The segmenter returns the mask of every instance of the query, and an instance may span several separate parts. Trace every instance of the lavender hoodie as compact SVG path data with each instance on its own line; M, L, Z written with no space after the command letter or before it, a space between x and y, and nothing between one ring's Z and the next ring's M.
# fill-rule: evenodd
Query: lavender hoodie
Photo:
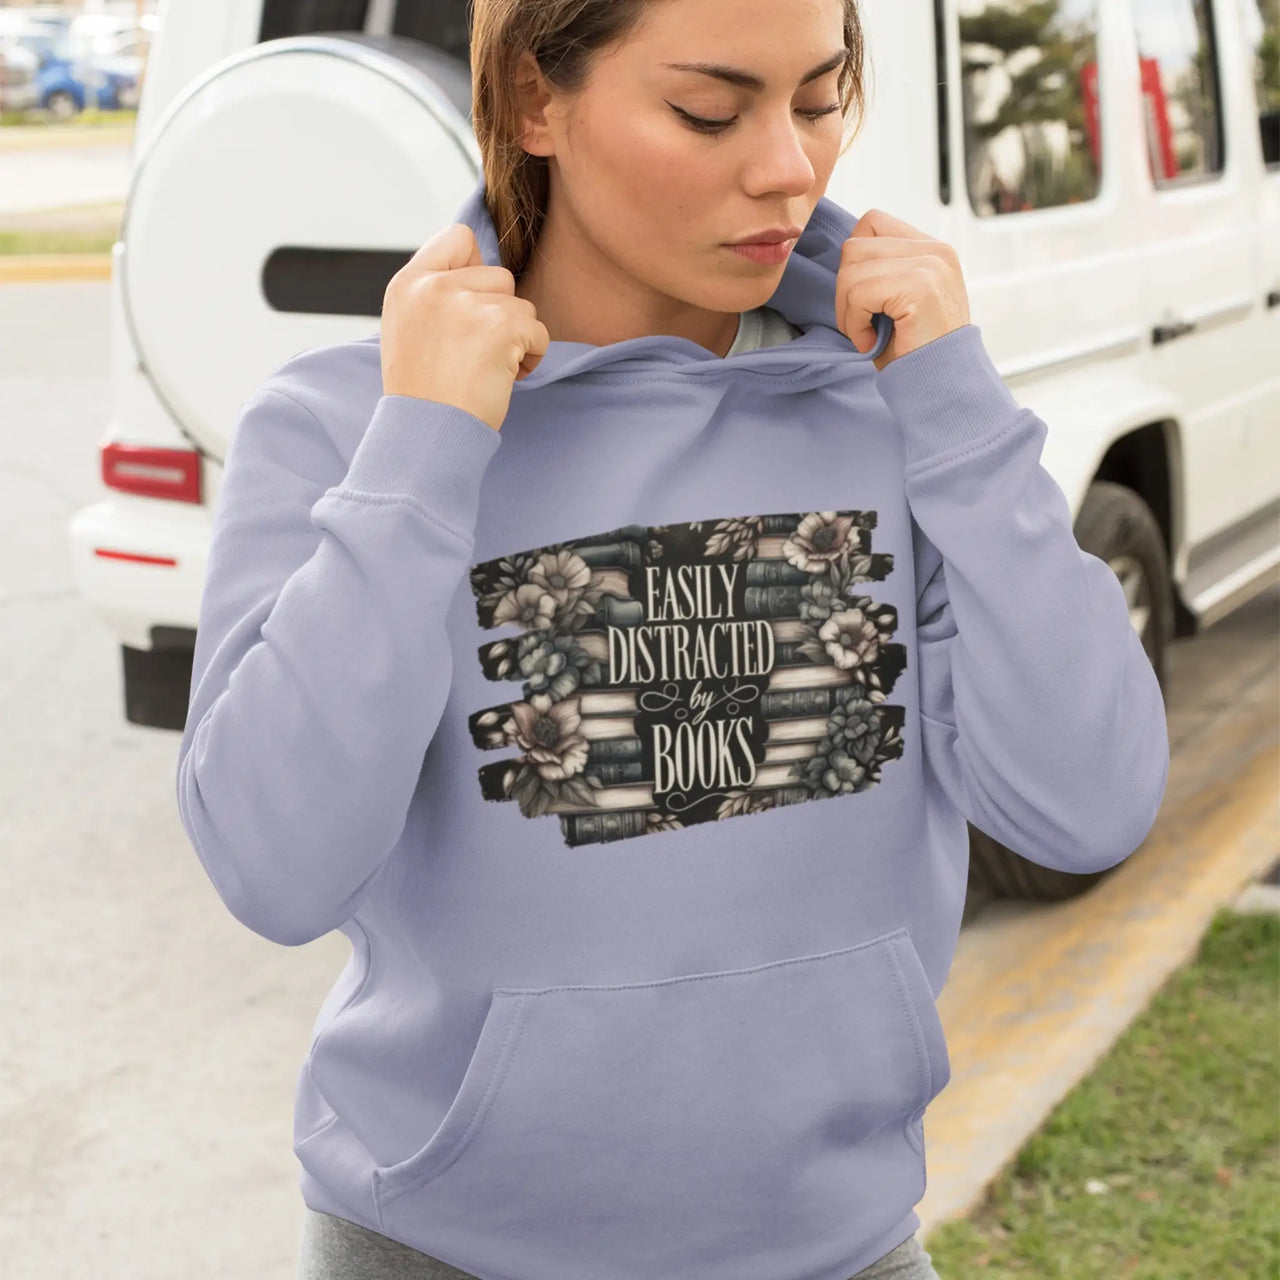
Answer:
M295 1144L304 1201L490 1280L845 1280L912 1234L926 1180L923 1114L951 1077L936 1001L952 960L965 897L969 822L1041 865L1084 874L1120 863L1150 831L1170 762L1162 694L1112 569L1077 546L1066 496L1039 462L1047 425L1005 388L971 323L875 370L892 329L882 316L875 351L860 354L835 326L835 273L855 216L822 198L767 304L805 331L792 342L720 358L686 338L653 335L602 346L554 340L534 374L516 383L501 432L457 407L381 391L379 335L299 352L240 407L218 499L175 785L183 826L218 895L248 929L289 947L341 929L353 952L321 1010L297 1082ZM490 264L501 261L480 183L459 210Z

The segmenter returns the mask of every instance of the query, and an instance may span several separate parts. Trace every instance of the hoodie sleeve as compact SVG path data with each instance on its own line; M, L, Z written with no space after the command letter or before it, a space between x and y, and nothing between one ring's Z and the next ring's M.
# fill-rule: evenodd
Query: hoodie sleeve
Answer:
M986 351L977 326L969 323L891 362L878 374L877 387L904 436L906 493L913 519L926 539L918 558L917 638L924 750L944 789L969 822L1034 863L1079 875L1105 869L1127 858L1149 834L1163 797L1170 762L1165 708L1159 681L1130 619L1123 589L1109 564L1079 548L1066 495L1039 461L1048 426L1011 395Z
M454 406L403 395L382 395L347 468L329 434L293 391L301 379L278 370L241 408L226 458L197 630L188 716L180 744L176 775L178 807L185 830L213 886L233 915L256 933L287 946L308 942L339 926L353 914L399 840L426 751L447 700L453 668L445 621L451 599L469 565L482 475L502 438L486 422Z

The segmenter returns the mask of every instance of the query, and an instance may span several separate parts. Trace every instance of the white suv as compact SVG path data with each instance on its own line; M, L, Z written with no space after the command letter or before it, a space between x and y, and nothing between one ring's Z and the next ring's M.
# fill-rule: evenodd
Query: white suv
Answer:
M900 0L863 6L870 70L868 120L826 192L856 214L880 206L956 246L962 259L975 323L1015 395L1050 425L1042 461L1071 500L1079 544L1115 567L1156 672L1166 680L1172 638L1195 634L1280 577L1280 2L1265 0ZM187 711L192 653L223 456L241 404L272 371L301 350L376 334L386 281L454 213L481 173L470 121L467 0L235 0L162 8L140 105L130 190L111 275L112 401L100 453L108 497L76 514L70 528L77 584L122 644L125 717L135 723L181 730ZM1046 899L1074 895L1094 880L1033 865L971 827L971 880L998 894Z

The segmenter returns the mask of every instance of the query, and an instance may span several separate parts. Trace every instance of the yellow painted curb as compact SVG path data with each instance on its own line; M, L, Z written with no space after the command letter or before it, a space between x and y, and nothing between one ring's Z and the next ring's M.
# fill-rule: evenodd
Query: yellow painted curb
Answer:
M88 254L20 254L0 255L0 283L30 282L70 280L110 279L112 255L108 253Z
M950 1082L925 1115L928 1187L918 1208L923 1234L943 1222L966 1214L1029 1136L1146 1006L1171 972L1193 955L1213 915L1275 861L1280 843L1280 806L1277 802L1280 749L1273 744L1240 763L1229 780L1217 781L1161 815L1142 847L1082 897L1059 904L992 903L984 912L981 925L962 934L952 974L938 1001L953 1069Z
M68 126L52 125L38 126L0 126L0 152L35 151L69 147L130 144L134 139L135 127L131 125Z

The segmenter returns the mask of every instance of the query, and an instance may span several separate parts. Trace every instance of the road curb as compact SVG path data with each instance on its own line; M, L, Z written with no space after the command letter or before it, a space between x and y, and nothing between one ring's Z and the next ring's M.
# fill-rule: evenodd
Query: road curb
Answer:
M109 252L88 254L20 254L0 255L0 283L110 279L112 256Z
M0 155L21 151L59 151L64 147L101 147L132 146L138 130L131 124L95 124L91 125L61 124L38 125L0 124Z
M938 1002L953 1065L951 1081L925 1115L929 1184L919 1212L922 1239L945 1221L963 1217L982 1202L986 1189L1054 1109L1145 1008L1172 972L1192 957L1219 906L1234 906L1274 861L1280 838L1280 813L1274 795L1280 752L1273 744L1235 768L1230 784L1211 784L1163 813L1141 849L1082 897L1028 911L1024 904L994 903L983 912L983 928L962 933L953 970Z
M103 125L88 127L67 126L52 125L39 127L17 126L0 126L0 153L57 150L65 147L78 148L98 146L132 145L136 128L132 125Z

